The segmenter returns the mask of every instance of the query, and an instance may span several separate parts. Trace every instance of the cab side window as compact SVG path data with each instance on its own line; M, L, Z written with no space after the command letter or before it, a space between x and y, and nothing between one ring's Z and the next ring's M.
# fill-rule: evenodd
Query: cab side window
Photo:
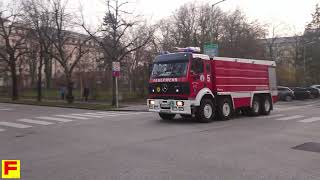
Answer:
M207 74L211 74L211 70L210 63L207 63L206 66L206 72Z
M191 71L196 74L200 74L204 72L204 69L203 60L199 58L196 58L192 60L191 67Z

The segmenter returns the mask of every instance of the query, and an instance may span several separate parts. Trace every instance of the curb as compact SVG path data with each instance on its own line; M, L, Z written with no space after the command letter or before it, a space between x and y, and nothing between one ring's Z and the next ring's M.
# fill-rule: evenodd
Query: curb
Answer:
M78 107L70 107L55 105L38 104L18 103L20 102L1 102L0 100L0 103L9 104L17 104L22 105L35 106L52 107L64 108L71 109L81 109L85 110L100 111L110 111L127 112L149 112L146 110L132 110L128 109L130 110L118 109L97 109L91 108L93 109L88 108Z

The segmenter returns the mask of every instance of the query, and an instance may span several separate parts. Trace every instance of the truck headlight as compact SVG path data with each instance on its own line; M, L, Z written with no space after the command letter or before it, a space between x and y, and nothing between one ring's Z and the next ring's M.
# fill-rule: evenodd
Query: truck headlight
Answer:
M179 107L180 106L184 106L184 102L182 101L176 101L176 105Z
M149 105L155 105L155 100L149 100Z

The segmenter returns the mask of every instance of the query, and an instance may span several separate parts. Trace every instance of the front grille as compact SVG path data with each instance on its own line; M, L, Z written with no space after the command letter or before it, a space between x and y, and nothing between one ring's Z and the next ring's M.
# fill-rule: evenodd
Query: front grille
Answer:
M186 97L172 96L151 96L153 97L149 97L153 99L157 99L172 100L188 100L188 98Z
M149 84L149 93L152 94L162 94L160 95L171 94L186 95L190 94L190 86L188 82L167 82L163 83L153 83ZM177 89L178 91L178 92L176 91Z

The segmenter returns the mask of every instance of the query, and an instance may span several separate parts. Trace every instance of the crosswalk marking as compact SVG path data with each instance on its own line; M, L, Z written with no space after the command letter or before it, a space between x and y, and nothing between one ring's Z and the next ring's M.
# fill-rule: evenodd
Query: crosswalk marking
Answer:
M300 115L296 115L294 116L290 116L277 119L275 120L283 121L297 119L305 117Z
M37 117L38 119L51 120L61 122L70 122L73 120L61 118L51 117Z
M55 116L69 118L74 119L87 120L91 118L83 117L76 116L70 115L55 115Z
M48 125L53 124L55 123L45 121L41 121L29 119L18 119L17 121L29 123L43 125Z
M14 109L8 108L0 108L0 111L10 111Z
M82 114L72 114L70 115L77 116L89 117L94 118L101 118L105 116L101 115L96 115Z
M276 115L263 116L257 117L262 119L263 117L263 119L266 118L272 118L286 116L283 114L274 114Z
M0 125L5 126L19 128L29 128L33 126L23 124L8 122L0 122Z
M308 123L318 121L320 121L320 117L313 117L305 119L298 121L299 122Z

